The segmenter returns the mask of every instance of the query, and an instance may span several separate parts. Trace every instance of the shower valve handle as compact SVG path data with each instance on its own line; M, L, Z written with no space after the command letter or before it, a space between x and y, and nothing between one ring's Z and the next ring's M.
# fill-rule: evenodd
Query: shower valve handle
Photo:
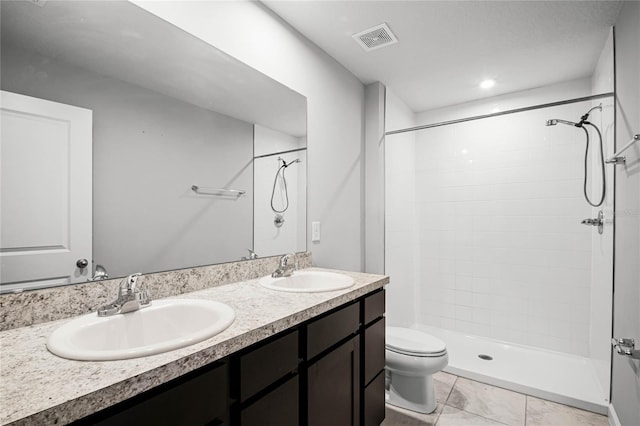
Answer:
M601 235L602 234L604 229L604 214L602 210L599 210L597 218L588 218L581 221L581 223L587 225L596 226L598 227L598 231Z

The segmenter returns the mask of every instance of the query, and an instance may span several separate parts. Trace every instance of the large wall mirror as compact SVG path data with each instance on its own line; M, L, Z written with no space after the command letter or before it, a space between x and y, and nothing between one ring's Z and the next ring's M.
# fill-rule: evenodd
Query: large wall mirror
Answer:
M306 99L299 94L128 1L51 1L38 4L26 1L2 2L1 7L1 82L3 109L2 186L2 291L84 282L92 277L96 264L104 266L111 279L136 272L148 273L306 250ZM56 242L45 241L45 234L54 241L57 234L68 234L69 213L66 184L77 179L73 173L56 179L56 168L72 167L64 161L90 163L91 198L84 203L91 211L91 254L74 254L70 272L22 275L34 265L21 255L29 251L66 251L66 235ZM35 102L52 102L89 111L91 146L89 160L76 159L46 144L51 133L41 113L28 113L41 121L25 125L8 104L13 94ZM51 233L49 221L64 230ZM13 124L15 142L8 142ZM87 267L80 266L89 255Z

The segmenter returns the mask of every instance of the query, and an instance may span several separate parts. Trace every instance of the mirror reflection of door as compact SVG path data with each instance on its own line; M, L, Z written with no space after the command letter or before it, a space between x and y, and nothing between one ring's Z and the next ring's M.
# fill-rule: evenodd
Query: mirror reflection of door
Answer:
M0 209L1 227L0 231L1 291L5 292L16 288L52 286L86 281L91 272L92 242L92 110L2 91L0 100L1 114L0 165L1 176Z

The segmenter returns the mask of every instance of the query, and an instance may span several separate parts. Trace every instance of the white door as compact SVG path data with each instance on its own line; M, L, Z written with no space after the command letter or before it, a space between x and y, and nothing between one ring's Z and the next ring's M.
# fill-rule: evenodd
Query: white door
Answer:
M4 292L20 288L44 287L86 281L91 272L92 242L92 111L85 109L4 91L0 91L1 128L0 149L0 290ZM84 258L89 263L85 268L80 267Z

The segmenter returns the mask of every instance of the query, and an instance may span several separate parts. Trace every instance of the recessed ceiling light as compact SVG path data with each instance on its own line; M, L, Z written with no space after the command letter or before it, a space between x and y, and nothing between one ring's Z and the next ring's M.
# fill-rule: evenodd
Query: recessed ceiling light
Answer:
M488 89L492 88L495 84L496 83L495 80L491 79L485 79L487 80L483 80L480 84L480 87L483 89Z

